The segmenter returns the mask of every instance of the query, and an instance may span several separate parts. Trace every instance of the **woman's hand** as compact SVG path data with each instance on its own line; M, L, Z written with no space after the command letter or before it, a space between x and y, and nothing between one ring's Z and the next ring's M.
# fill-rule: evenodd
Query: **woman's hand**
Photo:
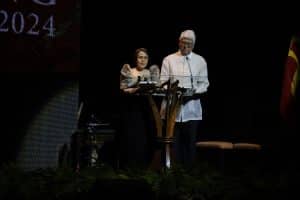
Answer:
M132 94L136 92L139 88L125 88L127 89L123 89L123 90L125 93Z

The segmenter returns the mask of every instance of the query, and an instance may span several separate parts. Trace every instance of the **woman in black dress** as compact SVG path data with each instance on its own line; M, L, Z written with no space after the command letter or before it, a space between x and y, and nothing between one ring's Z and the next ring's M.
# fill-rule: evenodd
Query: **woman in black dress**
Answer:
M127 168L128 167L136 167L140 168L147 167L151 161L151 157L153 137L153 127L151 111L148 101L144 95L138 95L138 89L137 83L140 81L145 81L150 80L150 72L147 68L149 59L148 51L144 48L140 48L135 51L134 61L136 66L132 68L129 64L124 64L121 70L120 80L121 100L121 110L120 147L120 161L121 167Z

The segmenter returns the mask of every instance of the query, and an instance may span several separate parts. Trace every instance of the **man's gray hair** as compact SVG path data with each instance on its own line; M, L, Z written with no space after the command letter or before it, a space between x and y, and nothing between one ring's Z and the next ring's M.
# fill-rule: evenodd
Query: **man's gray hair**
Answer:
M183 38L187 38L192 40L194 45L196 40L195 32L192 30L186 30L182 32L179 39L180 40Z

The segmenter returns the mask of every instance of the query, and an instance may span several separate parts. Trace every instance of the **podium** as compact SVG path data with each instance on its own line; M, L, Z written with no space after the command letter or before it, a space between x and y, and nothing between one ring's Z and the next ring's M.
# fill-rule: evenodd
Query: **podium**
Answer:
M155 124L156 134L156 141L157 147L154 153L150 168L155 169L160 169L164 170L172 167L173 159L172 147L174 142L174 129L176 121L176 117L182 103L183 97L193 95L194 91L191 89L182 88L178 86L179 81L172 82L169 80L164 83L158 86L152 83L143 82L139 84L139 88L138 92L133 95L145 95L147 98L151 109ZM153 97L162 97L166 103L166 110L164 120L161 119L160 108L155 101Z

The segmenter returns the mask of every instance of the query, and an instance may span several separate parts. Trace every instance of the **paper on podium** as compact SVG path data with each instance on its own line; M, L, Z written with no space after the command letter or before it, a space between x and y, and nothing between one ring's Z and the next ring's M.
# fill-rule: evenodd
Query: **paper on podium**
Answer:
M172 83L178 80L179 82L178 86L184 88L197 88L208 79L207 78L206 76L190 76L172 75L161 75L160 77L160 81L161 83L166 81L168 80L172 81L170 82Z

